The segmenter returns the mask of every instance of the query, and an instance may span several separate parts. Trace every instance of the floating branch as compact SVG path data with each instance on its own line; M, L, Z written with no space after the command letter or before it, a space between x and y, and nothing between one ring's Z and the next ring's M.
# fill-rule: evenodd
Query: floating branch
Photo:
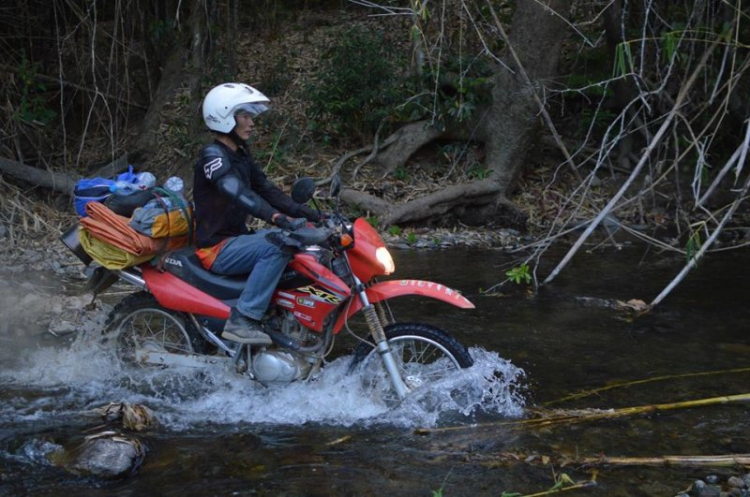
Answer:
M546 410L534 410L535 418L511 421L505 421L476 425L439 428L422 428L415 430L415 434L427 434L444 431L451 431L473 429L481 427L538 428L548 428L561 425L569 425L583 422L610 419L669 410L681 409L739 402L750 401L750 394L738 394L740 395L722 396L688 401L612 409Z
M750 454L704 455L668 455L648 457L610 457L603 455L592 457L571 457L567 455L549 455L527 454L511 452L504 452L496 454L474 455L472 459L478 458L483 464L498 465L516 464L520 463L537 466L547 466L551 464L560 467L573 465L580 466L655 466L694 467L725 467L750 466Z
M592 395L596 395L604 391L648 383L674 379L678 379L724 374L745 373L750 372L750 368L736 368L734 369L693 373L689 373L674 375L667 375L632 381L612 384L606 386L571 394L558 399L543 403L542 405L547 406L573 400L584 398Z

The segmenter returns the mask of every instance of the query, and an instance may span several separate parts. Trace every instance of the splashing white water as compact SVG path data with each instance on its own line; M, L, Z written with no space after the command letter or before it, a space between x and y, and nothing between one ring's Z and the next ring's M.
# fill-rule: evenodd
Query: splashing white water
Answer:
M144 403L155 413L160 424L170 430L181 431L207 425L232 425L242 423L266 423L278 425L296 425L311 423L346 426L384 424L399 426L436 426L446 416L463 418L468 423L475 414L495 416L520 416L525 402L521 393L524 371L493 353L477 347L469 350L475 362L473 366L411 395L394 409L378 398L373 398L363 386L363 375L349 371L351 356L340 357L327 364L315 380L280 386L265 387L233 372L225 365L208 366L204 369L124 370L92 340L80 338L68 349L44 348L31 351L20 366L0 371L0 382L15 393L0 404L0 425L22 421L42 422L49 416L51 425L66 417L80 417L81 413L112 402Z

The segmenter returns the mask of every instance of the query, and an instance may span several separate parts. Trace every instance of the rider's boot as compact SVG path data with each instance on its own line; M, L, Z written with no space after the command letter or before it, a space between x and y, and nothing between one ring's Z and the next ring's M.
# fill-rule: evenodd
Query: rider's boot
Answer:
M246 316L239 312L236 308L231 308L230 317L226 322L221 336L225 339L245 344L258 345L270 345L272 342L271 338L264 331L261 323Z

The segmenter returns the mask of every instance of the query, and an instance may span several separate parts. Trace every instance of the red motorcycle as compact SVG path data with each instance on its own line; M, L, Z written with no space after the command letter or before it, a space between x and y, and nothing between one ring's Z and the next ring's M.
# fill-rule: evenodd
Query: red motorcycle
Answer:
M105 343L111 344L122 362L156 366L199 366L224 361L232 363L236 371L264 384L283 384L312 378L320 369L338 334L349 327L349 319L361 312L364 316L370 338L361 338L353 356L353 365L364 368L366 380L385 397L398 401L412 392L474 363L467 348L447 332L427 324L396 321L388 305L389 299L409 295L417 295L439 300L463 309L475 308L473 304L457 291L435 282L408 279L379 281L379 277L392 275L395 266L382 238L363 217L351 222L335 209L322 222L290 232L275 230L267 236L294 254L278 285L264 320L265 328L274 342L272 346L252 346L225 341L219 338L230 309L244 288L246 277L232 277L216 275L204 269L190 246L163 255L157 268L150 263L118 271L107 272L110 282L118 277L142 290L125 298L112 310L104 334ZM304 178L295 183L291 194L296 202L305 203L313 197L315 185L312 179ZM331 187L331 196L337 199L341 183L335 179Z

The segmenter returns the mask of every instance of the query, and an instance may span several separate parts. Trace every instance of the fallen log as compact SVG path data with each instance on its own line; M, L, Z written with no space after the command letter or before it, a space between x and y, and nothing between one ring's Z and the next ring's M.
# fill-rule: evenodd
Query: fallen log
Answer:
M0 157L0 172L11 176L22 181L30 183L36 186L52 189L54 191L72 196L75 184L75 179L65 174L57 172L36 168L8 158Z

